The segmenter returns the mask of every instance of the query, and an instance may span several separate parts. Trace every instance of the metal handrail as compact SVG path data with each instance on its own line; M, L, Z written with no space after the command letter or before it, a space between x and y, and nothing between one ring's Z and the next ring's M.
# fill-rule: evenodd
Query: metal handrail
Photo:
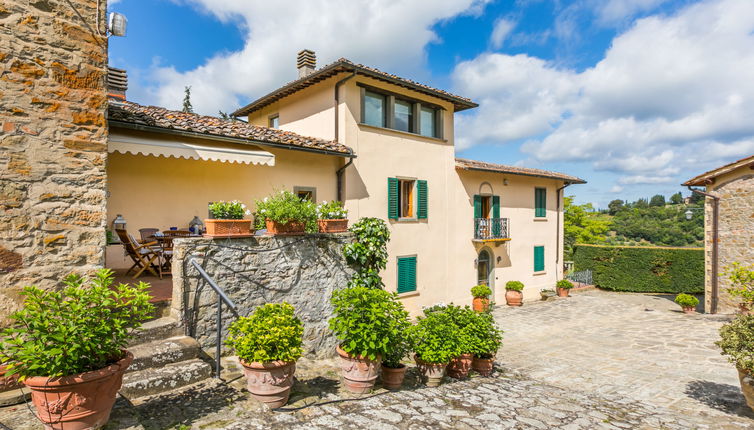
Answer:
M191 258L189 262L191 264L195 267L204 280L208 283L217 294L219 298L217 305L217 317L216 319L217 327L216 350L215 377L220 379L221 363L222 330L222 306L223 302L235 313L237 314L237 307L233 302L217 284L211 276L206 273L206 272L196 260L195 258Z

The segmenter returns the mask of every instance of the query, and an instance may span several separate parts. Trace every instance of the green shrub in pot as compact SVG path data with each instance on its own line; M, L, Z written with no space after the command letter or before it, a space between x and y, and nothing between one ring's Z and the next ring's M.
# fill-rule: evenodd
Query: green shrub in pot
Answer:
M506 290L517 291L521 292L524 288L524 284L522 282L518 281L508 281L505 286Z
M684 309L691 309L695 308L699 304L699 300L695 297L691 295L682 293L675 296L674 302L680 306Z
M300 198L290 191L282 190L255 202L256 209L255 214L255 224L257 228L265 228L267 220L282 225L286 225L290 223L300 223L304 225L306 232L317 232L317 226L316 222L317 218L316 205L312 202L308 200Z
M568 290L574 288L574 287L573 283L566 279L563 279L556 282L556 287Z
M754 379L751 378L754 374L754 315L740 315L732 321L724 325L720 329L720 340L715 343L722 349L722 354L727 356L728 361L734 364L738 371L740 384L747 404L754 411Z
M485 285L481 284L483 285L479 285L472 287L471 292L472 296L475 298L488 298L491 296L492 292L491 288L489 286Z
M490 313L477 313L475 318L466 330L470 345L470 349L473 354L472 368L483 375L488 376L492 373L493 368L494 358L497 352L502 345L502 335L503 333Z
M408 333L414 344L415 360L420 371L423 375L428 386L433 387L440 385L448 364L462 353L463 341L451 313L446 310L447 306L434 306L425 310L423 316L418 317L416 323L409 329Z

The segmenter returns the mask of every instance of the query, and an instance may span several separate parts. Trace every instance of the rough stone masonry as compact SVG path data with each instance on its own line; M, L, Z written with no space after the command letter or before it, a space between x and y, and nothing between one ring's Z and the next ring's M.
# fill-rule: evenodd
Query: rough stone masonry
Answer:
M62 276L73 270L88 271L103 264L106 187L105 169L107 132L105 79L107 58L107 41L105 33L106 0L5 0L0 3L0 203L0 323L21 303L19 293L23 286L34 284L45 287L56 285Z

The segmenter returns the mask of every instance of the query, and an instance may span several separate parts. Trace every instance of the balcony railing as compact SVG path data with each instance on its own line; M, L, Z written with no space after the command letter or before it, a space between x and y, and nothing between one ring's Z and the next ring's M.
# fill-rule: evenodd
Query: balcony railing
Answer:
M510 239L509 222L508 218L476 218L474 225L474 240L497 240Z

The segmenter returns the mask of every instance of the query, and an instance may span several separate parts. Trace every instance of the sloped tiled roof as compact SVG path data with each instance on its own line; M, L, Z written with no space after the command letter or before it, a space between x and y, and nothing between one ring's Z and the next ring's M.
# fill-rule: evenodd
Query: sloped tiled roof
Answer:
M729 172L748 165L750 169L754 169L754 155L753 155L709 171L695 177L683 183L684 186L704 186L713 182L715 178Z
M343 72L355 73L390 83L453 103L455 112L477 107L478 105L469 99L404 78L378 70L374 68L355 63L345 58L341 58L335 62L321 68L304 77L287 84L232 113L232 116L245 116L291 94L304 89L321 81Z
M167 130L173 130L203 135L245 140L255 144L265 144L297 150L311 150L330 153L348 155L352 153L350 148L338 142L303 136L292 132L253 125L237 120L229 120L179 111L169 110L161 107L141 105L133 102L120 102L110 101L108 116L111 126L123 125L155 127Z
M585 184L586 181L577 177L561 173L538 169L520 167L498 164L466 159L456 158L456 168L464 170L474 170L503 173L546 178L562 180L574 184Z

